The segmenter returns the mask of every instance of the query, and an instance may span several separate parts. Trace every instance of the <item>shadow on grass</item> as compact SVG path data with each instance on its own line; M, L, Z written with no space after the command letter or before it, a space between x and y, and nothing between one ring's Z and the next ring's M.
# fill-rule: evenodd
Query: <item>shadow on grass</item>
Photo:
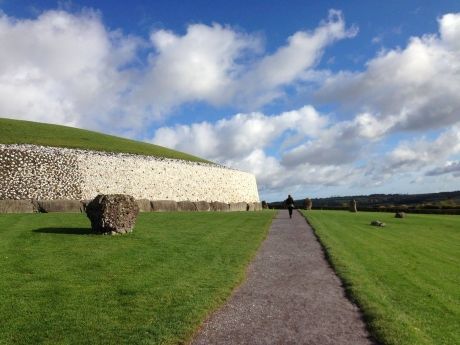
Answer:
M41 228L32 230L33 232L40 233L56 234L71 235L86 235L93 234L93 233L91 228L61 228L57 227L53 228L49 227L50 228Z

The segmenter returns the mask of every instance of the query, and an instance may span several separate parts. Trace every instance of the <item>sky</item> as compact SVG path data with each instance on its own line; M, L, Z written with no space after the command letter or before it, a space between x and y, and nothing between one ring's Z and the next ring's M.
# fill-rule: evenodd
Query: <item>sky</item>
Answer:
M290 193L296 198L385 193L422 193L460 190L460 1L216 1L52 1L0 0L0 117L46 122L89 129L161 145L193 154L230 167L256 174L261 199L269 201L282 200Z

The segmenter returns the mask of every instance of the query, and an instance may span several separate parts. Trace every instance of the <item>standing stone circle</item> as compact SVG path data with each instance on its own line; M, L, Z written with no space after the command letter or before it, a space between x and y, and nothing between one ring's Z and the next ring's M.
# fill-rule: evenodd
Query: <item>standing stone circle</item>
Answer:
M92 230L97 233L104 234L119 234L128 233L133 230L139 211L139 207L135 200L132 196L120 194L109 194L107 195L101 194L97 196L87 205L86 210L87 215L91 222Z
M312 208L312 200L310 198L306 198L305 201L305 209L307 210L311 210Z
M357 211L357 204L355 199L352 199L349 204L349 211L352 212L356 213Z

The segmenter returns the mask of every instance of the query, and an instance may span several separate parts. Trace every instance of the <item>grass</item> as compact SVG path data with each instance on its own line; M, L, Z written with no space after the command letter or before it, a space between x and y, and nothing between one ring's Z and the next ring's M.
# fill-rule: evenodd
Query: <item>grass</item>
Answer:
M122 236L103 236L90 234L89 221L82 214L26 214L0 215L0 344L178 344L187 341L207 315L224 302L236 285L243 279L247 265L267 233L274 211L259 212L205 213L144 213L140 215L133 233Z
M382 344L391 345L460 344L460 216L436 215L420 215L410 214L404 219L394 219L394 214L363 212L357 214L341 211L309 211L304 212L326 250L330 260L343 281L349 294L362 309L371 332ZM373 227L369 225L372 220L380 220L386 223L386 227L382 228Z
M30 144L59 147L85 149L98 151L130 153L177 159L211 163L204 159L156 145L146 143L86 130L64 126L27 121L0 118L0 144Z

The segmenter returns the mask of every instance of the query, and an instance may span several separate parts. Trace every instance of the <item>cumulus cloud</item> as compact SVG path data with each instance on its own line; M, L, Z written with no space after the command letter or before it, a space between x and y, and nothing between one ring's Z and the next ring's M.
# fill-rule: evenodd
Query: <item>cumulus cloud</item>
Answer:
M98 14L92 11L88 11L75 15L62 11L49 11L32 20L17 20L0 13L0 112L1 116L81 126L84 121L109 121L108 117L120 106L119 97L126 87L126 75L119 69L134 58L138 43L137 39L115 32L107 31L101 22Z
M270 116L259 112L245 114L241 113L227 119L222 119L213 124L205 122L188 125L178 125L171 127L163 127L156 130L152 142L156 144L174 148L223 163L232 159L245 157L255 150L267 147L287 131L306 137L316 137L329 121L326 116L319 114L312 106L306 106L300 109Z
M456 177L460 177L460 161L448 161L444 166L438 167L427 172L426 175L429 176L434 176L447 174L451 174Z
M389 179L406 174L411 174L416 176L416 180L423 180L423 176L434 176L449 172L449 168L454 169L455 166L450 167L449 159L456 156L460 151L460 128L458 125L441 132L436 139L431 140L423 137L401 142L393 149L384 155L368 161L365 175L376 183L382 183Z
M257 178L259 186L263 192L283 189L288 187L311 185L336 185L348 182L357 177L358 170L349 165L341 165L332 159L328 164L319 164L313 159L305 161L301 160L294 164L288 165L278 157L277 152L270 156L265 152L272 144L281 140L287 141L291 138L295 138L294 142L307 140L316 141L322 140L327 129L331 125L328 116L319 114L312 106L306 106L296 110L282 113L277 115L267 115L260 113L238 114L230 118L220 120L214 123L205 122L188 125L181 125L159 128L152 139L153 143L170 147L195 154L231 167L254 173ZM326 156L331 153L326 151Z
M353 35L355 30L347 30L341 12L331 11L327 20L322 22L312 31L298 31L288 38L286 44L272 53L264 53L262 41L258 35L245 33L216 23L212 25L194 24L187 26L185 34L180 35L167 30L154 30L148 39L126 35L118 30L113 31L106 28L97 12L88 10L75 14L60 10L44 12L35 19L16 19L0 13L0 116L35 120L103 129L107 131L142 130L184 103L191 102L204 102L215 106L228 105L238 108L257 108L282 95L284 87L295 83L316 64L326 47L333 42ZM149 56L144 60L139 53L141 49Z
M403 49L395 49L383 51L375 58L368 62L365 71L356 73L344 71L326 79L318 94L318 99L325 101L334 101L358 111L365 111L373 114L377 117L379 122L386 124L389 130L422 130L438 128L460 122L460 77L460 43L460 14L446 14L439 19L439 34L411 38L407 46Z

